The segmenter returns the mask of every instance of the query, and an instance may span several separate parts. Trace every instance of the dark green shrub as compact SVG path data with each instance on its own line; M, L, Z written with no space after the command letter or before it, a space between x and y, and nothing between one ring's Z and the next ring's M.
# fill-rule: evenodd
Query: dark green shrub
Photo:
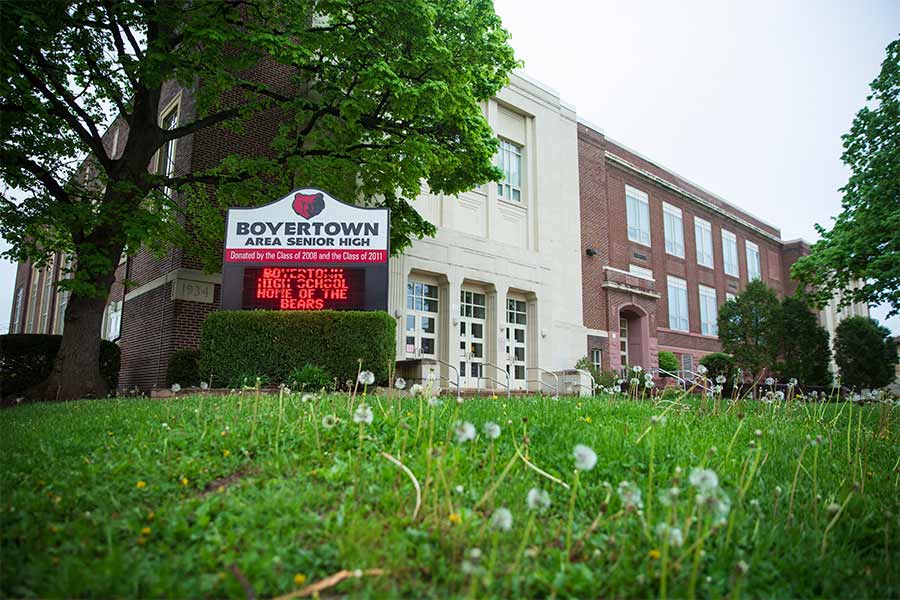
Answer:
M183 387L199 386L202 379L199 368L200 353L199 349L182 349L174 352L169 361L166 376L166 385L170 386L176 383Z
M372 371L379 384L387 381L389 367L395 356L395 320L385 312L339 311L219 311L209 315L202 326L201 339L201 375L215 381L234 382L249 374L266 378L275 383L287 382L292 370L307 364L317 365L342 382L355 379L361 358L363 369Z
M307 363L301 368L294 368L288 376L287 383L290 388L296 391L310 391L331 390L334 386L334 380L323 368Z
M829 335L827 331L819 325L816 315L812 312L805 301L796 297L785 297L782 302L783 328L782 354L785 361L780 371L776 365L776 371L780 373L779 379L783 382L795 377L802 386L823 386L832 384L832 375L830 370L831 354Z
M732 355L722 352L717 352L708 354L701 358L700 362L708 371L707 378L714 381L720 375L724 375L727 379L727 384L733 384L736 370L734 358Z
M675 354L669 351L660 351L658 354L658 367L662 370L675 374L679 369L679 362Z
M842 320L836 328L835 345L835 360L840 370L841 384L849 387L874 389L886 386L893 381L898 357L891 339L891 332L869 317L856 316Z
M33 386L41 382L49 376L62 339L60 335L30 334L11 334L0 336L0 389L4 398L21 394ZM117 386L120 363L120 351L117 344L102 339L100 347L100 371L110 390L114 392Z

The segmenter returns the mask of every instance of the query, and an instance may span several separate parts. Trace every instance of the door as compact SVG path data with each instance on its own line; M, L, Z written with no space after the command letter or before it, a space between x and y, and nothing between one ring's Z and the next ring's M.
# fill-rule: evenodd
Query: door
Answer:
M629 333L628 320L624 318L620 318L620 338L619 343L620 347L621 365L623 369L627 370L629 366L629 355L628 350L629 342L628 337Z
M478 378L484 375L485 349L485 340L486 298L485 294L468 290L461 290L459 327L460 331L460 387L471 388L478 388ZM487 385L487 381L482 381L481 385Z
M527 339L526 332L527 326L526 301L508 298L507 303L506 350L508 359L506 368L509 375L512 389L527 390L526 377L526 361Z
M426 283L409 280L407 287L407 303L405 337L405 353L408 358L435 358L436 354L437 342L438 291L437 286Z

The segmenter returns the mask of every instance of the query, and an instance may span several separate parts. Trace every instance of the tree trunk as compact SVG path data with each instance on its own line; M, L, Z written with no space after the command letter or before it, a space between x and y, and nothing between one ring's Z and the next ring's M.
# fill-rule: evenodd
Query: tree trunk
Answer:
M63 335L53 369L48 379L41 385L42 389L37 392L46 400L72 400L91 397L98 398L107 396L109 390L107 383L101 375L99 364L102 320L106 301L106 294L100 297L86 297L73 293L65 310Z

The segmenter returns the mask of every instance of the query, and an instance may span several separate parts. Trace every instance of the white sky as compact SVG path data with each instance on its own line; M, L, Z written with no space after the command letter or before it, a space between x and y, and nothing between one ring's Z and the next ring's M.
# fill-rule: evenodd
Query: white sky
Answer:
M798 0L735 2L721 0L651 1L495 0L496 7L512 37L512 44L527 74L557 90L565 101L575 105L579 116L603 128L606 134L782 229L782 239L817 239L813 223L827 224L840 210L840 188L849 174L840 160L841 140L868 94L868 85L877 74L888 44L900 33L900 4L897 0L827 1ZM8 328L15 269L8 261L0 261L0 332ZM900 316L885 323L900 335ZM887 310L873 309L873 316L884 322ZM0 239L0 251L9 246Z

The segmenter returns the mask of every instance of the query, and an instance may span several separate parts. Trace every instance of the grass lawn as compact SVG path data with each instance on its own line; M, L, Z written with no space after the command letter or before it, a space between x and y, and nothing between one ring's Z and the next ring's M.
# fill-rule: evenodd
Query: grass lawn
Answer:
M606 397L556 400L545 398L475 399L458 406L452 398L433 408L427 400L371 398L372 424L355 423L352 416L361 400L338 394L306 402L297 394L259 397L253 391L227 397L196 396L167 400L123 399L20 406L0 412L0 592L3 596L262 597L312 591L307 587L346 569L349 576L320 593L380 597L610 597L900 597L900 407L887 405L724 402L719 407L680 397L657 403ZM414 518L416 491L410 475L382 454L386 452L408 468L422 489L421 506ZM589 452L581 451L578 474L573 450L579 443L594 449L598 459L591 470ZM490 440L483 426L490 421L501 427L498 439ZM471 432L456 421L473 423L477 438L459 442Z

